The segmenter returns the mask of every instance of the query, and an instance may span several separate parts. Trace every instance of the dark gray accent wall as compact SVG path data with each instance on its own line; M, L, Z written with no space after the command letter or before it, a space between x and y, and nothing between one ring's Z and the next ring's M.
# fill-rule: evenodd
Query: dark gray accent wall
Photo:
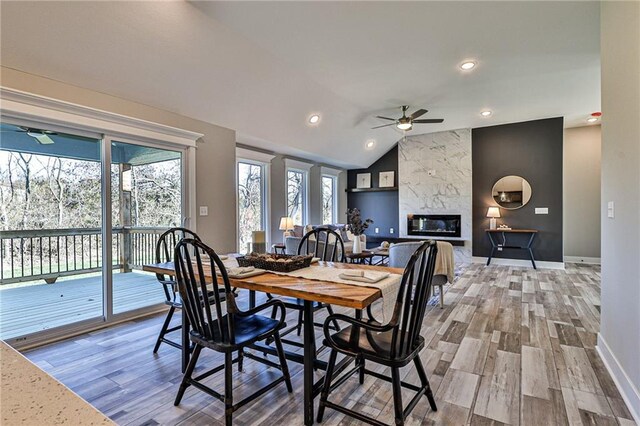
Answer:
M398 220L398 191L366 192L348 193L347 198L348 209L357 208L361 211L363 218L370 218L374 220L374 224L366 231L366 235L375 235L381 237L397 237L399 225ZM395 171L395 184L398 185L398 147L396 145L367 169L356 169L348 171L348 181L347 188L356 188L357 173L371 173L371 185L373 189L379 187L379 172L386 171ZM374 230L377 226L380 230L380 234L375 234ZM389 233L390 228L394 228L394 234Z
M517 210L500 209L502 217L498 219L498 224L505 223L513 228L537 229L539 232L533 247L536 260L563 262L563 117L511 124L472 129L473 233L473 256L486 257L490 254L490 244L485 231L489 226L489 220L486 216L488 207L496 205L491 196L491 190L495 182L503 176L512 175L522 176L531 184L532 196L528 204ZM506 249L495 257L519 259L527 259L525 251ZM535 215L535 207L546 207L550 210L548 215Z

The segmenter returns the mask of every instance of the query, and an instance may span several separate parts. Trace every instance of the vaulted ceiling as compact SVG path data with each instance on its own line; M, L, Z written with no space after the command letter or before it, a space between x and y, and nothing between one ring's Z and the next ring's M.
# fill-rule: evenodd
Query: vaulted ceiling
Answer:
M392 127L372 131L371 127L382 124L374 115L398 116L402 104L430 110L424 118L445 118L445 123L414 126L414 134L559 116L564 116L566 126L584 125L589 113L600 110L599 2L165 2L1 2L1 58L2 65L176 112L236 130L238 142L341 166L368 166L403 135ZM462 71L458 66L465 58L477 61L474 71ZM309 126L309 115L320 114L320 124ZM478 115L485 108L494 112L488 119ZM365 142L376 140L373 150L365 149Z

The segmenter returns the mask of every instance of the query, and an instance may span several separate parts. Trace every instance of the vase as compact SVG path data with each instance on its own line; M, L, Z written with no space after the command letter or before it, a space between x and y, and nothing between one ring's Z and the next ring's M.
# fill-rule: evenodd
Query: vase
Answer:
M358 254L362 253L362 241L360 236L359 235L354 237L356 238L354 239L352 252L355 254Z

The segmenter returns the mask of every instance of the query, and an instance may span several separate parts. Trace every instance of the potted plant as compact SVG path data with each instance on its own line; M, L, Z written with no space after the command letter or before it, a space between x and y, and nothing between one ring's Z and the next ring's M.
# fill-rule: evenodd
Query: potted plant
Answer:
M373 220L369 218L363 221L359 209L355 208L347 210L347 229L357 238L355 238L352 251L354 254L358 254L362 252L362 245L360 236L364 234L364 232L373 222Z

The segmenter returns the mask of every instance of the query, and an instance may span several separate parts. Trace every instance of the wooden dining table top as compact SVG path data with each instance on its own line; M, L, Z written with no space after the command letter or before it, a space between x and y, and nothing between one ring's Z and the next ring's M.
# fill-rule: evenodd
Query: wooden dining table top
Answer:
M357 285L350 285L341 283L308 279L271 273L267 271L263 274L244 278L230 278L230 284L234 287L268 293L288 297L293 297L305 300L330 304L357 309L364 309L382 296L379 289ZM402 274L404 269L379 266L325 262L317 262L310 267L319 267L345 269L354 269ZM148 264L143 266L144 271L169 275L174 275L174 262ZM206 262L203 266L207 280L212 279L210 267Z

